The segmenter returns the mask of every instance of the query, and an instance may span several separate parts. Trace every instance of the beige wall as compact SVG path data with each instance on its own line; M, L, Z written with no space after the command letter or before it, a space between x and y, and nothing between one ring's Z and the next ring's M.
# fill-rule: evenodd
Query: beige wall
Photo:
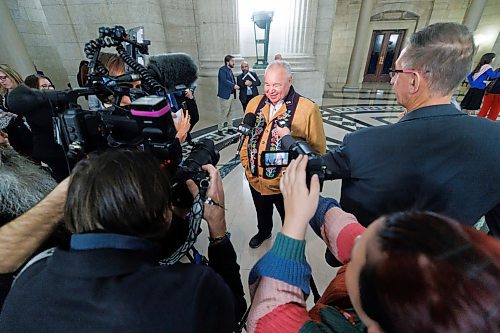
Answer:
M500 56L500 50L497 44L495 49L495 44L500 34L500 0L488 0L477 28L474 34L478 48L474 63L475 65L478 61L482 54L489 52L495 52L497 55L496 62L497 66L500 66L499 58Z
M411 33L433 23L440 22L455 22L462 23L470 0L430 0L400 1L378 0L373 7L372 16L389 11L407 11L417 15L419 19L413 20L400 20L370 21L370 30L365 33L371 34L373 30L398 28L407 30L405 41L406 43ZM346 81L352 50L354 43L353 39L356 31L358 18L362 2L358 0L338 0L335 15L332 34L331 49L328 59L326 89L341 89ZM500 51L497 40L500 29L499 19L500 15L500 0L488 0L475 34L480 40L476 62L483 53L495 50ZM362 50L365 60L368 56L370 39ZM362 82L366 64L363 62L358 81Z
M151 40L150 54L155 54L167 52L187 52L201 65L202 71L200 77L209 78L205 85L205 105L215 117L216 100L215 96L217 67L221 65L225 53L248 49L242 55L251 62L255 61L253 39L244 38L241 31L233 33L220 29L220 12L233 17L228 22L238 19L238 14L234 14L235 7L226 13L224 9L230 3L218 0L143 0L3 0L8 5L1 7L11 16L19 36L17 40L24 45L26 52L19 55L25 64L33 63L53 79L59 88L64 88L69 81L75 87L79 61L85 58L83 49L86 42L97 37L97 29L101 26L123 25L127 28L141 25L145 26L145 38ZM316 8L308 8L314 15L313 46L312 71L296 73L296 84L304 95L312 97L320 103L323 85L342 87L346 80L362 0L316 0L308 2ZM370 22L368 34L375 29L389 29L398 28L407 30L406 39L415 30L439 21L462 22L471 0L428 0L402 1L376 0L371 16L390 11L407 11L417 16L417 19L397 21L393 20L376 21ZM498 18L500 14L500 0L488 0L475 34L479 45L476 61L483 53L493 51L500 54L500 43ZM0 62L13 61L7 45L0 46ZM370 42L360 51L366 60ZM217 36L202 39L211 31L217 31ZM364 62L358 78L360 83L366 66ZM222 47L214 47L215 44L223 46L233 45L234 50ZM271 34L279 34L279 29L274 31L272 25ZM23 75L29 74L29 69L23 69ZM239 20L250 21L247 15ZM3 44L9 44L8 39L3 38ZM200 84L200 96L204 86ZM208 53L213 58L207 58Z

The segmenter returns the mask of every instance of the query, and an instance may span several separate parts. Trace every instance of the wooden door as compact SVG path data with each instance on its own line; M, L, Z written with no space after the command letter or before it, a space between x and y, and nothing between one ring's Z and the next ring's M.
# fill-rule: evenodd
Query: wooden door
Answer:
M364 77L364 82L390 82L389 69L394 67L394 64L400 52L401 46L405 31L403 30L373 30L372 37Z

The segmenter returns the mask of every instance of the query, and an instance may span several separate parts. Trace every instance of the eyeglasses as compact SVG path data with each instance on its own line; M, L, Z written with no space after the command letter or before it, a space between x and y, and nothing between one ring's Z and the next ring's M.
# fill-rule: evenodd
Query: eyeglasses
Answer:
M427 73L430 71L422 71L410 69L396 69L392 68L390 69L389 70L389 75L391 79L397 75L395 74L402 73L416 73L418 72L423 73Z
M10 77L6 76L0 76L0 81L4 81L8 79Z
M44 84L42 85L38 88L43 89L48 89L52 90L55 89L54 85L50 85Z

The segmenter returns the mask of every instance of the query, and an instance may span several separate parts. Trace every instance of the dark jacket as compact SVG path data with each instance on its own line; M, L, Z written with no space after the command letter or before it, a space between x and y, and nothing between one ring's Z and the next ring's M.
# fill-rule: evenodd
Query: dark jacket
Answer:
M500 137L500 124L483 118L470 117L450 105L436 105L419 109L409 113L395 124L367 128L356 131L345 136L342 145L324 156L331 178L342 178L341 203L343 209L354 214L365 227L382 214L411 209L428 210L445 214L465 224L472 225L482 216L486 214L487 223L493 234L500 236L500 174L497 169L500 164L500 149L498 144Z
M139 240L141 247L136 247L137 241L121 248L74 249L67 251L57 249L51 257L37 262L28 268L16 281L6 301L0 317L0 332L166 332L232 332L235 321L234 295L221 276L232 270L231 246L229 241L221 245L230 252L229 257L213 258L223 268L220 276L209 267L192 264L178 264L162 267L157 265L158 254L154 247L148 248L147 240L131 237Z
M247 102L252 98L258 95L259 95L259 93L257 87L261 85L261 81L260 80L255 72L249 71L249 75L244 74L246 73L241 73L241 74L237 76L237 84L240 88L239 93L239 98L242 104L246 105ZM252 92L251 96L247 94L247 87L245 84L246 79L252 81L252 85L250 87ZM245 77L245 79L242 78ZM254 79L251 78L253 77Z
M232 70L225 65L219 68L218 77L218 91L217 96L226 99L230 98L231 94L235 94L234 86L236 83Z

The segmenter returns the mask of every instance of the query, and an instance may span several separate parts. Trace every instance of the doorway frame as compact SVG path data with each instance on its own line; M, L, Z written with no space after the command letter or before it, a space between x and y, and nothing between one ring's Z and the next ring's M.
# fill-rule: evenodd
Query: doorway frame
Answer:
M407 34L407 30L399 29L395 30L391 29L389 30L373 30L370 40L370 45L369 50L365 64L365 68L363 74L363 82L390 82L389 74L385 75L381 73L377 77L377 73L379 70L379 66L384 65L380 63L380 57L384 54L384 61L387 55L388 43L388 39L386 43L386 37L390 38L391 35L395 34L399 34L401 39L398 42L394 51L395 53L395 58L393 59L393 63L395 62L400 53L405 37ZM375 71L375 74L367 74L371 61L371 56L373 49L375 45L375 38L376 34L383 34L384 36L379 56L377 59L377 63Z
M417 20L400 20L396 21L370 21L368 33L372 36L374 30L406 30L406 32L401 45L401 50L407 46L410 36L416 31L418 22ZM369 54L371 43L371 38L367 38L367 40L363 52L366 60ZM364 67L360 66L362 67L359 73L359 81L357 82L363 83L366 66Z

